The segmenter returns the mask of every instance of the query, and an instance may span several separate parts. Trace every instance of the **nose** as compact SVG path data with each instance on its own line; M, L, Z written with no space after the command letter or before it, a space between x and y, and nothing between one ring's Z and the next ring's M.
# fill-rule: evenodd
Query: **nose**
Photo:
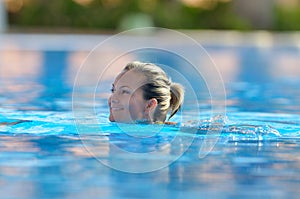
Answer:
M114 122L115 120L112 114L111 109L111 95L108 99L108 104L110 109L109 120L109 121Z
M111 94L108 99L108 105L111 106Z
M116 94L114 93L113 92L109 98L109 105L111 105L113 103L118 103L119 101Z

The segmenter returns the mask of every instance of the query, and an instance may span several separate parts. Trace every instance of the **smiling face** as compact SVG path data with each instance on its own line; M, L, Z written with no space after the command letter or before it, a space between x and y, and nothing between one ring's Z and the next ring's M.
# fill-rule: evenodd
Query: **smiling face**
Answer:
M144 83L146 81L146 77L140 73L133 70L128 71L119 75L118 75L113 84L112 93L109 99L110 114L109 119L111 121L127 123L133 123L138 120L146 119L145 116L145 110L146 112L148 102L144 99L143 95L143 91L141 87Z

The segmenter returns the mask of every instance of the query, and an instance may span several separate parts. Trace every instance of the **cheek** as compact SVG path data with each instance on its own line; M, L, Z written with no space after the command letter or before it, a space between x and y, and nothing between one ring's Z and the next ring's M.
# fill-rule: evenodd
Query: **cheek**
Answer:
M129 109L131 116L135 119L141 119L142 116L143 118L144 113L144 109L145 103L144 105L144 100L140 99L135 99L134 97L130 99L129 104Z

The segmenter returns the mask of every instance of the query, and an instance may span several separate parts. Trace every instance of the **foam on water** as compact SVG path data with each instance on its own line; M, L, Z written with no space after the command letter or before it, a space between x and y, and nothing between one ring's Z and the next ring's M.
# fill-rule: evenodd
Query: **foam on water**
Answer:
M179 123L176 125L147 125L141 124L137 125L110 123L107 118L107 115L103 114L99 115L99 123L95 124L89 124L88 122L88 118L82 118L82 121L87 121L85 124L85 131L79 133L84 135L101 133L101 135L105 135L125 133L129 132L132 137L148 138L157 134L166 134L169 136L177 136L181 134L184 135L195 130L197 131L196 136L205 136L208 129L210 129L213 122L216 126L216 118L220 120L221 133L220 136L232 141L243 141L247 140L252 141L271 140L275 138L294 137L299 135L300 129L299 116L287 114L281 115L277 114L247 113L240 112L231 114L230 113L226 116L216 116L211 118L188 121ZM7 117L2 116L0 120L0 132L13 135L18 134L47 135L78 135L76 126L73 120L73 116L71 112L57 112L35 111L26 112L14 110L10 110L0 109L3 114L4 112ZM99 132L95 132L95 126L99 127Z

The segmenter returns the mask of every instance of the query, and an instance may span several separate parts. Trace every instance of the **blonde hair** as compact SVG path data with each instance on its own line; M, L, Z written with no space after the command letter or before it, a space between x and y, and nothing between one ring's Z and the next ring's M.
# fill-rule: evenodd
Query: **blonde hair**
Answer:
M134 62L128 63L125 67L122 72L124 73L128 71L133 69L137 72L143 73L146 78L145 84L141 87L143 91L144 99L147 100L154 98L157 100L158 104L153 116L154 122L164 122L169 111L170 111L170 115L168 119L175 115L180 108L183 102L184 98L184 89L182 85L178 83L175 83L170 80L167 75L161 68L154 64L150 63L144 63L136 61Z

